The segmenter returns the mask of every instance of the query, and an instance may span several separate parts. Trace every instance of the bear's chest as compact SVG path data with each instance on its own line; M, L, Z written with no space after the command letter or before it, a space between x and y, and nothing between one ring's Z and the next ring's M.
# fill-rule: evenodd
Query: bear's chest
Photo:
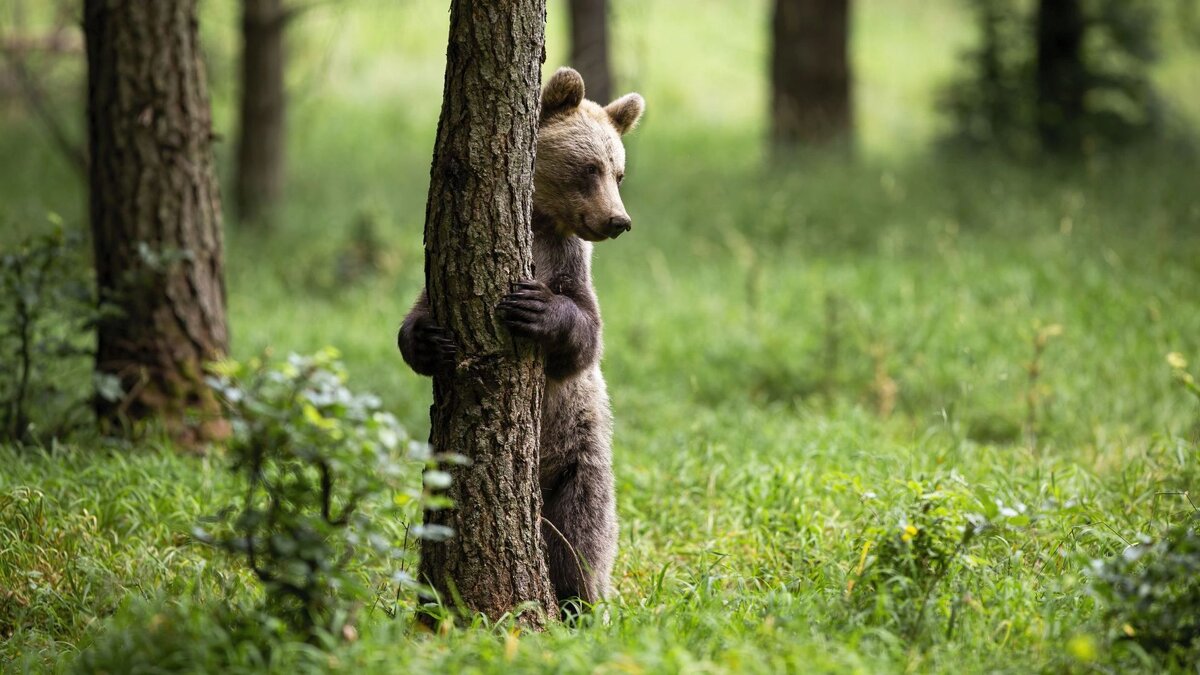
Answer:
M549 233L537 233L534 238L533 257L535 278L545 284L555 293L591 292L591 273L590 266L592 250L592 244L576 237L563 238Z

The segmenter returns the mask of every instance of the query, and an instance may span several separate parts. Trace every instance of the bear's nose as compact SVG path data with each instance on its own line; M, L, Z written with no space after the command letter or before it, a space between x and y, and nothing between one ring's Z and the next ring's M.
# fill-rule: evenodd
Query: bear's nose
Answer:
M626 215L617 216L611 217L608 223L608 227L611 238L616 238L622 233L631 230L632 226L631 218Z

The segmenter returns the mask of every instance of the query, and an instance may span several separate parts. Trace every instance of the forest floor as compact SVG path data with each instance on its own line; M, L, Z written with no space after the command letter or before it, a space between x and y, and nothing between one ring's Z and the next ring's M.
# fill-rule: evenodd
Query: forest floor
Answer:
M781 168L764 163L761 128L736 114L714 128L702 115L679 123L653 115L700 95L653 80L648 122L628 139L630 165L623 192L635 225L630 234L596 247L595 276L605 322L605 371L616 415L615 454L621 537L607 621L516 635L508 625L428 634L411 621L411 605L384 587L380 602L357 613L357 638L320 647L229 619L260 597L249 574L234 561L189 539L194 523L232 499L239 487L219 451L199 458L154 441L123 448L85 440L42 449L0 448L0 670L98 672L834 672L1157 671L1181 666L1126 640L1137 627L1109 614L1093 588L1092 565L1195 515L1185 494L1200 485L1200 405L1176 382L1166 356L1175 352L1200 365L1200 196L1195 155L1166 149L1094 157L1074 168L940 153L879 151L869 137L859 161L817 156ZM351 389L377 393L417 439L428 433L429 382L408 372L395 349L395 330L422 282L421 230L435 102L414 113L404 100L364 103L337 87L320 106L303 102L296 113L289 205L274 233L231 231L227 240L230 309L235 358L337 347L349 368ZM32 128L6 118L0 155L10 158L0 190L1 214L13 232L37 230L50 210L81 224L84 192L59 159L27 148ZM869 576L917 546L929 546L924 562L887 578ZM407 73L415 80L441 72L425 62ZM869 135L889 127L865 107ZM230 109L218 86L219 121Z

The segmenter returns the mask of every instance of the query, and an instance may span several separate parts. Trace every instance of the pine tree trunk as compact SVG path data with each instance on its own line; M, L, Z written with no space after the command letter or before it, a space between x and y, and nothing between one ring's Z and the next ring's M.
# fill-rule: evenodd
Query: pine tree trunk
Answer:
M571 65L583 76L587 97L602 104L610 102L613 97L613 81L610 62L608 26L608 0L570 0L569 11L571 46Z
M152 417L161 418L178 441L198 441L221 432L215 401L204 381L203 361L226 354L227 340L220 198L213 168L211 117L204 64L199 50L196 0L145 2L138 0L85 0L84 25L87 45L90 170L90 214L100 299L118 306L122 315L104 319L98 327L97 373L119 377L127 396L121 401L97 400L100 421L111 429Z
M803 144L819 144L849 140L852 133L853 119L851 94L852 78L849 57L849 0L776 0L773 23L773 42L771 68L772 96L772 135L776 148L781 149Z
M1080 122L1083 116L1087 77L1082 50L1086 25L1080 0L1039 0L1037 19L1037 63L1036 67L1037 97L1037 128L1043 147L1054 152L1072 153L1081 149L1082 137Z
M242 32L243 38L240 115L235 191L239 219L244 223L265 224L281 197L284 180L285 129L284 42L286 15L282 0L242 0Z
M544 59L545 0L498 0L488 3L453 0L443 104L436 139L425 227L427 289L435 321L455 334L461 358L456 372L434 376L431 443L436 453L460 453L470 459L470 465L449 467L453 480L448 492L456 507L424 514L427 524L450 526L456 534L446 542L423 541L420 576L440 592L445 602L495 618L517 609L522 624L539 628L557 610L544 559L540 524L541 496L538 480L538 452L540 411L544 382L542 356L526 343L516 344L496 319L494 307L513 282L533 276L531 218L534 152L538 125L540 66ZM524 603L540 606L535 610L519 608Z

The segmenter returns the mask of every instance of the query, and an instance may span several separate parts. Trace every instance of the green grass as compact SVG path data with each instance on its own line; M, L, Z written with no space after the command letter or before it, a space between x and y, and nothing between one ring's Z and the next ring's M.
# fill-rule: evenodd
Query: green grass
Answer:
M955 3L860 2L856 39L861 137L856 163L815 155L783 169L762 164L766 4L704 1L696 11L666 1L618 3L619 73L649 99L648 120L629 140L630 168L624 195L636 226L630 236L598 246L594 272L606 322L605 368L617 420L615 448L622 535L609 622L534 636L486 626L433 637L375 607L359 610L359 639L324 649L283 639L256 614L257 592L244 572L186 537L195 519L229 501L236 487L219 457L195 458L156 444L116 449L85 440L48 452L0 449L0 664L14 671L288 671L406 672L1156 671L1174 666L1125 643L1088 590L1087 565L1188 516L1187 500L1166 492L1197 489L1200 471L1200 408L1171 378L1168 351L1200 359L1200 203L1195 156L1169 147L1095 158L1081 168L1008 164L995 158L937 155L928 149L940 124L930 100L970 34ZM290 197L279 231L265 236L228 228L229 297L235 357L339 347L358 389L377 392L418 438L428 431L429 384L406 370L394 348L395 330L422 280L421 230L445 38L443 3L364 2L313 11L294 38ZM856 579L860 561L919 516L918 494L961 515L1023 505L1024 511L987 532L933 586L923 611L907 598L903 579L877 593ZM2 242L41 225L51 209L78 223L85 207L82 186L18 112L7 109L0 123ZM205 18L218 124L229 135L235 15L230 2L212 2ZM378 270L346 274L354 224L370 218L382 243ZM1173 52L1158 76L1181 111L1196 110L1195 88L1183 86L1196 55ZM1053 324L1063 331L1047 342L1036 383L1027 374L1038 332ZM562 61L562 10L552 2L549 69ZM1026 437L1032 388L1036 444Z

